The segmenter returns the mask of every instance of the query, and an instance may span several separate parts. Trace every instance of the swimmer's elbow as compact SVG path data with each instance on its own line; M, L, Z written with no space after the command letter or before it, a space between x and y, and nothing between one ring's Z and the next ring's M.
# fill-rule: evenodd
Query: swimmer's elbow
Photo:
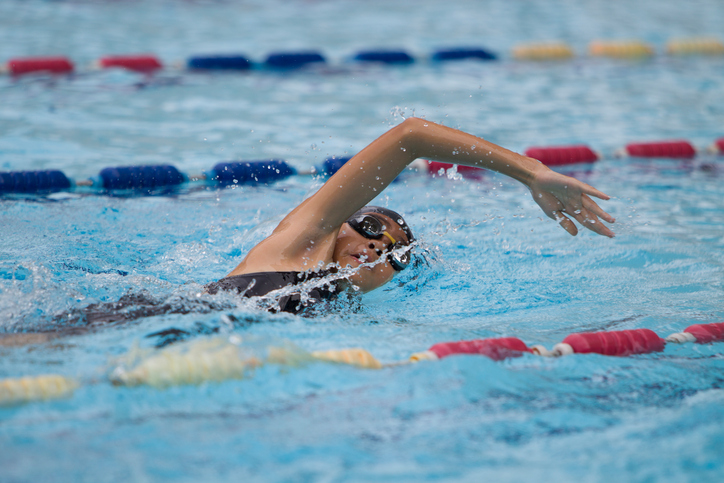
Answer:
M430 122L419 118L414 117L406 119L394 129L398 130L399 141L406 149L408 153L413 156L413 159L417 157L417 153L415 148L424 134L425 129L429 126Z
M405 119L401 125L409 126L409 127L413 129L416 128L426 127L429 122L421 118L415 117L410 117Z
M415 117L411 117L404 120L398 127L401 128L402 134L408 137L414 137L420 134L420 132L429 126L429 121L419 118Z

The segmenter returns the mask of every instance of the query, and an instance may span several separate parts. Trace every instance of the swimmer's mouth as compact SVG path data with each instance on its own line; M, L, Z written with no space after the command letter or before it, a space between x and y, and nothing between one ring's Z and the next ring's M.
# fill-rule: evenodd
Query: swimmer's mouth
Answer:
M366 255L356 254L351 254L350 256L360 265L366 262L368 257Z

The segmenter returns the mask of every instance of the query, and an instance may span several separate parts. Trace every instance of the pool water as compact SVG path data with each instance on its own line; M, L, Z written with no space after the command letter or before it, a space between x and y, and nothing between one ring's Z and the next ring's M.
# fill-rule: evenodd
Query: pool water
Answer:
M507 336L550 347L573 332L649 328L664 337L692 324L724 321L724 158L703 152L693 160L617 158L613 152L631 141L686 138L701 149L723 135L724 59L717 57L668 58L662 55L642 61L578 58L556 63L513 62L507 54L519 42L566 40L580 55L594 38L640 38L662 49L668 38L719 34L724 8L715 0L686 3L590 1L490 2L230 2L60 2L0 1L0 62L16 56L63 54L73 58L81 72L70 77L0 78L0 170L61 169L73 179L88 179L107 166L172 163L185 173L200 173L225 160L284 159L301 170L320 165L327 156L351 155L404 118L414 115L462 129L522 153L529 146L586 143L603 154L602 161L565 170L613 197L601 205L617 218L612 241L586 232L573 239L539 211L523 186L492 173L475 180L407 172L374 202L403 212L419 240L418 263L383 288L307 317L267 313L223 294L199 296L204 284L224 276L297 204L323 184L322 176L296 176L273 185L219 190L191 184L156 196L61 193L45 196L7 196L0 200L0 333L51 332L63 335L45 343L0 348L0 378L52 373L78 378L84 384L68 399L0 408L1 481L444 481L518 481L531 478L561 481L720 481L724 475L724 344L667 346L663 353L623 358L583 355L548 360L530 355L499 362L472 355L372 371L320 363L297 368L264 366L247 379L165 389L113 387L106 377L113 357L163 343L155 333L175 327L201 340L210 329L229 337L291 342L308 351L362 346L383 362L401 361L437 342ZM104 54L154 52L168 64L196 54L241 52L259 61L274 50L321 49L330 65L295 73L195 74L169 68L152 77L121 71L90 71L84 67ZM346 61L355 51L372 47L404 48L420 59L439 46L481 45L501 54L501 62L419 63L404 67L359 66ZM87 325L81 309L131 295L169 304L170 314Z

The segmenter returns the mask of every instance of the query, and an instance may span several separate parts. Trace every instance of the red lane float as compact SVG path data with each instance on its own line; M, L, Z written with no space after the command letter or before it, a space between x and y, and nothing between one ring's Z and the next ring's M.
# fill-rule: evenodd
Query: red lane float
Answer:
M154 71L163 68L163 66L159 59L151 55L126 55L122 56L109 56L103 57L98 60L98 66L104 69L118 67L145 73Z
M724 341L724 322L723 323L695 324L685 329L684 332L692 335L697 343L703 344L718 341Z
M679 140L681 141L667 141L640 143L634 143L628 144L625 148L625 152L630 156L636 157L659 158L692 158L696 156L696 151L689 141Z
M433 176L445 176L446 171L454 166L454 164L434 161L428 161L428 173ZM478 178L482 176L485 171L481 168L473 167L462 165L457 165L457 172L465 177ZM441 169L444 170L443 174L439 174Z
M715 141L711 148L712 151L719 154L724 154L724 138L720 138Z
M561 355L573 353L594 353L612 356L623 356L663 351L666 342L650 329L636 329L634 330L571 334L564 339L562 343L555 346L553 351Z
M66 57L35 57L31 58L17 58L9 60L7 64L7 69L10 74L17 76L34 73L45 73L62 74L74 72L74 64Z
M599 158L597 154L586 145L575 145L571 146L532 147L525 151L525 155L538 160L542 163L548 166L556 166L580 163L589 163L597 161Z
M518 357L525 353L533 352L518 338L509 337L507 338L481 339L475 340L452 342L439 343L434 345L427 351L411 355L411 361L442 359L451 355L466 354L476 354L486 356L496 361L499 361L511 357Z

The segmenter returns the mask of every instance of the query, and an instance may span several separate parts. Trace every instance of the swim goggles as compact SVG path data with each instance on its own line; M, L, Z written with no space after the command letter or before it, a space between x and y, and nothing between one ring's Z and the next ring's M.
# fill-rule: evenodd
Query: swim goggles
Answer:
M385 226L382 220L372 215L362 214L347 220L347 223L358 233L364 237L370 239L379 239L386 235L393 243L387 248L390 252L387 256L388 261L394 270L401 271L405 269L410 263L410 250L397 250L398 248L410 246L401 241L397 241L390 233L385 230Z

